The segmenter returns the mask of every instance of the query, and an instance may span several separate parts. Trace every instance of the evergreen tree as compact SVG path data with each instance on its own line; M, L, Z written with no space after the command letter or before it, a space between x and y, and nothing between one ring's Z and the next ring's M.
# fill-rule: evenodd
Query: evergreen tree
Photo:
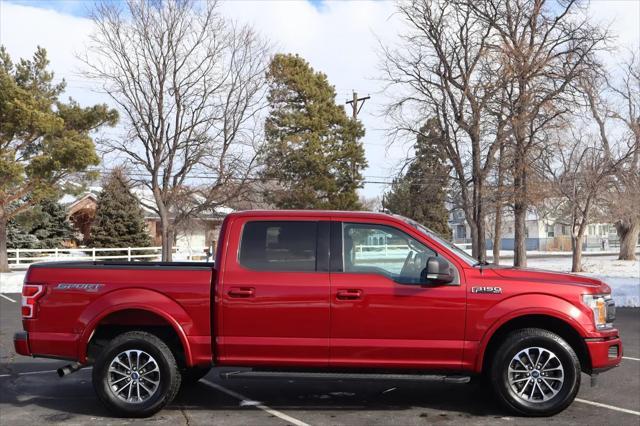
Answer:
M36 208L46 199L59 197L62 183L70 179L77 181L88 175L87 168L99 164L91 134L104 125L116 125L118 113L104 104L84 108L71 99L66 103L59 100L65 89L65 82L54 83L54 74L48 68L49 63L45 49L38 48L31 59L22 59L14 64L4 46L0 46L0 271L8 271L7 240L7 224L25 211Z
M16 220L14 219L9 221L7 225L7 245L8 249L36 249L40 248L38 239L20 226L16 225Z
M91 229L90 246L95 247L146 247L150 245L150 237L146 229L143 212L137 198L132 194L130 185L126 178L124 171L116 168L105 180L102 191L98 197L95 218Z
M265 124L266 143L260 159L264 167L262 174L263 180L276 182L265 195L267 201L280 208L323 209L337 209L352 210L361 208L356 189L361 187L363 178L361 172L366 165L362 144L357 141L365 134L361 123L348 117L343 107L335 103L335 89L329 83L326 75L316 71L300 56L288 54L276 54L270 64L267 74L269 88L268 97L270 112Z
M66 241L70 241L74 239L74 231L72 226L67 218L65 208L54 199L49 198L42 201L37 205L31 209L19 214L16 218L9 222L8 231L8 247L13 248L32 248L43 249L61 247L62 243Z
M405 174L394 179L391 189L385 196L384 207L393 213L402 215L412 219L426 226L446 238L450 238L451 232L448 226L448 212L445 205L447 184L450 168L447 163L446 157L440 148L442 144L437 141L442 136L435 120L429 120L420 130L415 146L415 157L410 164Z

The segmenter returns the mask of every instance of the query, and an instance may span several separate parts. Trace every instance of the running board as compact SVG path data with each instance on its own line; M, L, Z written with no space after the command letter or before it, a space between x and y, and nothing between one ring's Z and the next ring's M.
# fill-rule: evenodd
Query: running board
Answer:
M419 381L437 382L463 384L469 383L471 379L469 376L451 375L418 374L374 373L347 373L325 372L263 371L231 371L220 373L221 378L226 380L231 379L300 379L323 380L364 380Z

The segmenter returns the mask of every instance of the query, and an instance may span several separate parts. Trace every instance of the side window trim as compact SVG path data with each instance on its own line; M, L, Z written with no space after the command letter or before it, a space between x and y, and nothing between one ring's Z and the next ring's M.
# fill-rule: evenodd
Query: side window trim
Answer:
M331 224L330 247L330 272L344 272L342 249L343 245L342 237L342 231L343 221L332 221Z
M315 272L330 272L330 255L331 247L330 243L331 239L330 231L331 223L330 221L319 221L317 224L316 249L316 265Z

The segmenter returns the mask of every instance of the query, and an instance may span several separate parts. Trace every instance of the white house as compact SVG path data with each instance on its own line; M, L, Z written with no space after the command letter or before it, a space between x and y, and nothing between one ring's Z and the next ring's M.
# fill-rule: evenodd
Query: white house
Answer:
M564 223L561 219L539 214L536 210L532 209L526 216L526 244L527 250L555 251L571 251L571 227L568 223ZM598 249L607 248L612 244L617 244L618 238L614 226L606 223L596 223L588 225L583 248L588 249ZM471 235L469 226L461 209L450 210L449 219L449 225L452 230L453 240L455 244L471 243ZM501 250L513 250L515 237L513 213L504 212L502 222ZM486 227L487 249L491 249L493 245L494 221L493 215L487 215Z

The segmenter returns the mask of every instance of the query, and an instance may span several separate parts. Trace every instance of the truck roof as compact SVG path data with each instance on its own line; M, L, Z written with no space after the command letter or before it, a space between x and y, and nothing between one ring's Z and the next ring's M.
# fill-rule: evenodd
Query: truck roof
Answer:
M381 218L397 220L394 216L384 213L365 211L351 211L329 210L295 210L247 210L230 213L229 216L253 217L255 216L266 217L313 217L324 216L329 217L333 216L361 218Z

